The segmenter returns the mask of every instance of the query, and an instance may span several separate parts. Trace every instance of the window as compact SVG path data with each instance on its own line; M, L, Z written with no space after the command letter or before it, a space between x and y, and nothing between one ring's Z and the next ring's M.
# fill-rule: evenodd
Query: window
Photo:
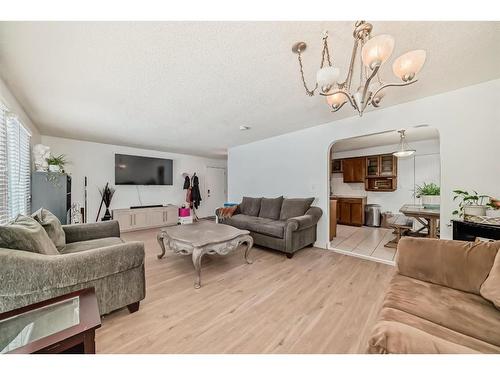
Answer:
M5 224L9 220L8 207L8 179L7 156L7 139L6 116L7 109L0 103L0 224Z
M31 171L30 148L30 140L31 136L27 129L22 125L16 115L9 113L6 107L2 105L0 108L0 205L0 224L4 224L10 220L14 219L19 214L30 214L30 179Z

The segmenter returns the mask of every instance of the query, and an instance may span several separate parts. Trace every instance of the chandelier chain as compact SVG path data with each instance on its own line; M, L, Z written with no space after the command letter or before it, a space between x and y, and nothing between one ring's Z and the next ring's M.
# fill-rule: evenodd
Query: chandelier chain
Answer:
M318 84L316 83L314 88L311 90L308 88L305 80L303 66L302 60L301 53L302 52L298 51L298 58L300 69L301 77L303 85L308 96L314 96L314 94L317 88L318 88Z

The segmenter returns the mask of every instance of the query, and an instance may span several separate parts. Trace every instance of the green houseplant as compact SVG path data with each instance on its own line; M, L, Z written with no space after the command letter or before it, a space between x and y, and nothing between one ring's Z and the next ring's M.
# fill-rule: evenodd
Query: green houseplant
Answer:
M422 205L426 208L440 208L440 188L437 184L433 183L425 183L425 182L421 185L417 185L416 192L415 190L416 197L421 199Z
M459 205L458 210L453 211L453 215L458 215L464 218L469 215L472 216L485 216L487 207L484 203L484 200L491 197L485 195L481 195L476 191L474 191L470 194L469 192L461 190L452 190L455 195L453 199L455 201L459 200Z
M64 154L57 156L52 155L48 158L46 159L48 164L49 172L64 173L64 167L67 163L67 161Z

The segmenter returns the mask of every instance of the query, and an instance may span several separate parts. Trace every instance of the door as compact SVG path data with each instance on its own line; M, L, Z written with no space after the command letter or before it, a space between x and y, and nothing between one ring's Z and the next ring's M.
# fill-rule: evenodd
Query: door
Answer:
M343 182L349 183L364 182L365 176L365 163L366 159L363 157L358 158L343 159Z
M338 206L340 213L339 221L340 223L349 225L351 222L351 204L347 202L341 201L339 201Z
M124 212L114 213L114 215L113 219L118 221L119 222L120 230L124 231L129 229L133 227L133 215L129 212L128 211Z
M207 165L206 174L205 193L206 199L204 211L206 216L214 216L216 209L223 206L227 199L226 194L226 169L218 167L208 167Z
M361 203L353 203L350 205L351 223L353 225L362 226L363 224L363 207Z
M146 211L138 211L133 213L133 226L139 228L148 226L148 224L147 219L148 215Z

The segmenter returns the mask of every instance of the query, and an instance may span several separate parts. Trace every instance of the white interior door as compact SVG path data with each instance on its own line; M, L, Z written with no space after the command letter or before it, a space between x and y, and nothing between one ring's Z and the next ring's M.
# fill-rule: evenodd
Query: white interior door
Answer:
M205 210L207 216L215 216L215 210L220 207L225 203L227 197L226 186L226 169L218 167L207 167L206 182L205 186L206 206L206 212Z

